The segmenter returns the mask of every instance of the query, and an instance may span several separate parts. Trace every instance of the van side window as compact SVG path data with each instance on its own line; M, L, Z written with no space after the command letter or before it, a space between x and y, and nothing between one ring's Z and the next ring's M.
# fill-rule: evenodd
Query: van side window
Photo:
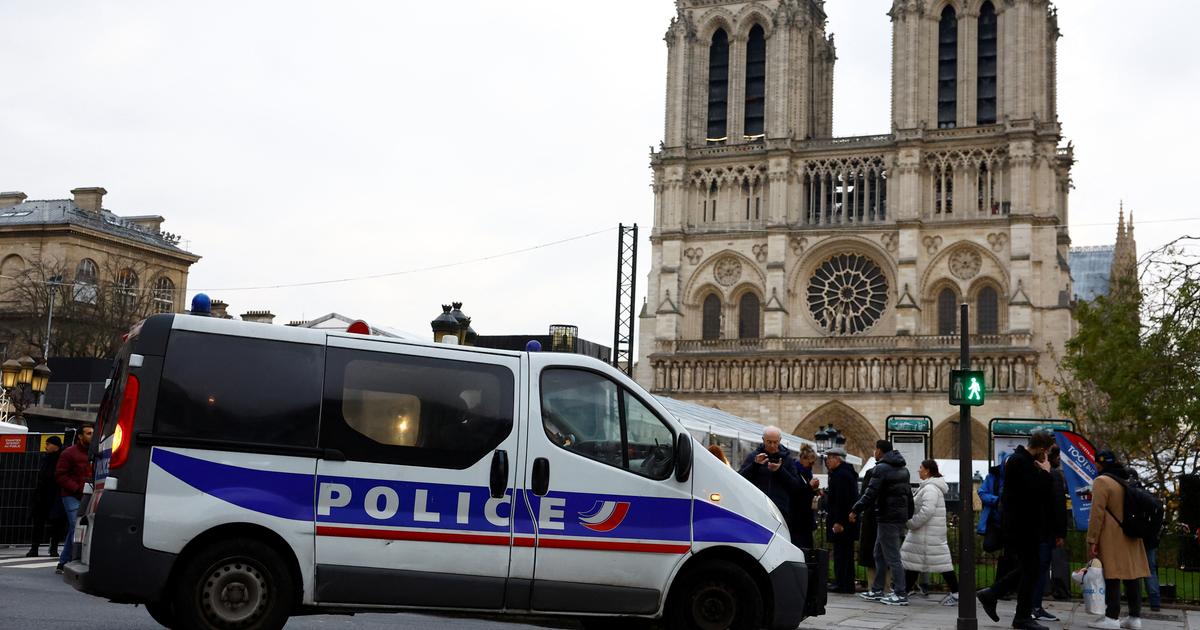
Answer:
M548 438L559 447L597 461L655 479L666 479L674 467L673 434L668 426L631 392L602 376L589 371L570 369L546 369L541 376L541 400L543 427Z
M489 454L512 433L515 379L511 369L491 364L348 349L330 348L327 355L325 393L320 441L321 447L339 449L349 460L464 470Z
M317 440L324 346L312 345L175 330L170 337L159 386L154 429L156 434L264 444L313 447Z

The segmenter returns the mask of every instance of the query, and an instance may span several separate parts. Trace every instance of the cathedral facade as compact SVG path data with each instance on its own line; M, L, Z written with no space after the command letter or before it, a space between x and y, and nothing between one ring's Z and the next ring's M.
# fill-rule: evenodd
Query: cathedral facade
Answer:
M891 130L871 137L832 136L834 47L821 0L676 0L677 12L665 36L668 54L665 139L651 156L655 198L650 277L641 328L636 377L655 393L709 405L807 437L831 422L847 436L853 453L868 456L891 414L927 415L933 420L935 456L956 456L957 409L947 405L948 374L958 363L960 304L968 304L973 367L987 373L987 405L976 410L975 455L986 455L986 422L993 417L1036 417L1048 411L1042 380L1051 376L1072 329L1068 213L1072 150L1063 143L1056 107L1057 13L1047 0L896 0L889 14L893 26Z

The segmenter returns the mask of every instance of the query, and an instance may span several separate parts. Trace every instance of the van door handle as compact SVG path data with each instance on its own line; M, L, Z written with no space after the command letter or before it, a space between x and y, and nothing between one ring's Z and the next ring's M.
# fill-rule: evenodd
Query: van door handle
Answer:
M489 484L490 494L492 498L499 499L504 498L507 487L508 475L509 467L507 453L505 450L499 449L494 452L491 464Z
M549 488L550 466L549 460L543 457L539 457L534 460L532 474L532 490L535 495L540 496L545 496Z

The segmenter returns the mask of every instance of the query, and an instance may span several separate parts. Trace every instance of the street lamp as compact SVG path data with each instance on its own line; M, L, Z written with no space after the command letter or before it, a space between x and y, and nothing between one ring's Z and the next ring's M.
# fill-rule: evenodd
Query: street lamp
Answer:
M48 360L49 354L53 313L55 301L55 291L57 287L62 286L63 277L60 275L56 275L47 279L49 295L49 300L47 328L43 351L43 356Z
M38 396L44 393L48 387L51 371L45 362L39 363L27 354L16 360L6 360L2 366L2 389L0 389L0 422L12 422L24 425L23 412L33 401ZM16 415L11 415L8 410L10 404Z
M815 435L815 440L819 451L824 452L830 448L830 434L826 427L822 427Z
M449 305L442 305L442 313L438 315L435 319L431 321L431 326L433 333L435 342L457 344L459 340L458 336L460 328L458 320L451 313L452 307Z

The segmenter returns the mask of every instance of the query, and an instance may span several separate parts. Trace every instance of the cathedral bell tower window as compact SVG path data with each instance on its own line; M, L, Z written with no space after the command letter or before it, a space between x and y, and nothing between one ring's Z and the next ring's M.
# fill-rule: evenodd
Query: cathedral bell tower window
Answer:
M757 24L750 31L746 52L746 77L744 133L746 140L757 140L764 137L766 81L766 43L763 28Z
M998 299L997 291L993 287L987 286L980 290L976 298L977 324L978 335L994 335L999 334Z
M713 143L727 141L727 116L729 65L729 45L728 36L724 29L718 29L713 36L709 52L709 75L708 96L707 141Z
M977 125L995 124L997 119L997 66L998 60L997 47L998 33L997 18L994 7L991 2L985 2L981 8L978 20L977 114Z
M753 293L747 293L741 297L739 304L739 311L738 334L739 339L756 339L760 337L760 301L757 295Z
M938 129L951 129L957 127L957 74L958 48L957 33L958 29L956 11L951 7L947 6L942 13L939 25L938 48L938 83L937 92L938 114Z
M702 315L702 340L716 340L720 338L721 318L721 300L716 294L710 294L703 300Z
M957 325L958 300L955 291L949 288L945 288L938 294L937 305L937 330L939 335L956 335Z

